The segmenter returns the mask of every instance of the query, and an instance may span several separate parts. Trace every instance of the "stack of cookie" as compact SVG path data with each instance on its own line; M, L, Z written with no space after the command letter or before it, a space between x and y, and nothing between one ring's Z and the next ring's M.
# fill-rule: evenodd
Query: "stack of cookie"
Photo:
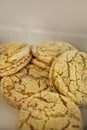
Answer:
M18 129L21 130L75 130L83 130L83 128L80 110L79 111L79 106L82 106L87 105L87 55L85 52L81 52L76 49L76 48L69 44L64 42L44 42L31 46L28 44L24 43L20 44L13 43L1 44L0 47L0 68L1 86L1 90L2 94L5 98L8 103L15 107L19 110Z

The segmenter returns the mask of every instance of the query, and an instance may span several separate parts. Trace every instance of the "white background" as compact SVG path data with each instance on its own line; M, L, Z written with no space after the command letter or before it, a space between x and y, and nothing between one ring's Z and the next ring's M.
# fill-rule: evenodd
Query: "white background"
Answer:
M73 44L74 44L81 49L83 49L87 50L87 48L85 45L87 42L87 0L0 0L0 38L1 42L14 41L21 42L19 41L33 42L31 43L37 42L43 40L64 40L72 43Z

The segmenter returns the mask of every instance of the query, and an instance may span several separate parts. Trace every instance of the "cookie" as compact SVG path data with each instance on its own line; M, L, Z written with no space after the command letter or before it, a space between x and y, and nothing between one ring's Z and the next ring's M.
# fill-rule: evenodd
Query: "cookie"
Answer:
M49 65L52 63L54 57L58 57L60 55L64 52L68 50L76 49L71 45L62 41L60 41L54 42L56 41L52 42L48 41L49 42L44 42L37 44L33 45L31 49L32 54L39 60Z
M53 69L55 62L53 62L49 70L49 78L50 86L49 86L51 91L56 92L57 92L57 90L54 84L53 83L53 77L52 79L53 73Z
M5 44L1 44L0 47L0 77L1 77L13 74L19 71L20 70L30 62L32 55L30 53L30 46L28 44L24 43L20 44L12 43L9 43Z
M52 65L51 71L54 71L50 73L52 81L50 80L53 84L58 92L64 95L74 101L77 105L82 106L87 105L87 53L81 52L79 52L75 50L70 50L72 51L68 51L62 54L58 59L59 60L57 60L53 62L53 67Z
M35 65L39 67L48 71L49 73L50 66L46 65L46 63L44 63L41 61L35 58L33 58L31 62Z
M5 98L6 100L7 98L8 103L9 103L15 107L20 109L21 107L21 106L26 99L28 97L29 97L34 94L41 91L48 89L49 85L48 72L32 64L29 64L19 72L13 75L7 76L3 78L2 77L1 84L1 92Z
M58 94L57 93L44 91L44 92L39 93L34 95L27 99L27 100L23 105L21 109L19 114L19 118L18 122L19 130L83 130L82 120L81 118L81 114L79 109L77 105L73 102L67 98Z

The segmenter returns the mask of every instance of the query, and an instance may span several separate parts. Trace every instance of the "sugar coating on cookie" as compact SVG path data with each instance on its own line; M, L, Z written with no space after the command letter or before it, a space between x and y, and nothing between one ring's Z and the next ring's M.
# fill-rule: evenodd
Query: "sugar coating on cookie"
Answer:
M34 56L38 59L48 64L49 65L50 65L54 57L57 57L64 52L68 50L76 49L74 47L68 43L66 43L62 41L52 41L54 42L50 41L46 41L48 42L42 42L38 44L32 46L32 47L31 51Z
M0 47L0 77L6 76L12 74L13 74L19 71L20 70L29 63L30 59L31 61L30 46L28 44L24 43L20 44L14 43L7 43L5 44L1 44Z
M25 100L28 96L29 97L34 94L38 92L42 91L46 89L48 89L49 84L48 73L48 72L32 64L28 64L26 67L19 72L13 75L7 76L3 78L2 77L1 84L1 91L3 95L7 100L10 104L20 109L20 108L22 104Z
M43 92L36 94L29 98L27 100L23 105L20 111L19 116L19 123L18 121L19 130L83 130L82 121L80 111L77 105L73 102L67 98L56 93L52 92L43 91Z
M53 65L52 70L53 71L51 76L53 83L55 87L58 91L59 92L64 95L73 100L76 104L80 106L87 105L87 53L81 52L75 51L77 50L71 50L73 51L68 51L63 54L59 57L57 61L54 61Z

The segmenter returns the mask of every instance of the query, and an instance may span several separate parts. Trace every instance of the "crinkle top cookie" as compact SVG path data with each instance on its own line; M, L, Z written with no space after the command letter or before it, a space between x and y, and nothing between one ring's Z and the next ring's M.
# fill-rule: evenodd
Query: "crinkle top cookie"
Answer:
M36 44L32 46L32 50L31 51L34 56L38 59L48 64L52 64L51 63L54 57L57 57L64 52L68 50L76 49L74 47L68 43L61 41L51 41L53 42L48 41L46 42L42 42L38 44Z
M8 43L4 44L0 44L0 75L1 77L9 75L17 72L23 68L23 67L27 65L31 58L30 49L30 48L29 44L24 43L20 44L14 43Z
M48 72L32 64L28 64L26 67L19 72L13 75L7 76L3 78L2 77L1 84L1 89L2 93L6 99L7 99L9 103L16 107L20 108L23 102L24 102L26 98L31 96L32 95L36 93L44 90L47 89L49 85Z
M87 105L87 53L83 52L79 52L75 50L70 50L72 51L68 51L63 54L59 57L57 61L54 61L52 68L52 77L51 77L53 81L53 85L54 85L57 91L71 99L78 105L80 106Z
M82 123L80 111L77 105L73 104L75 103L73 102L67 98L58 94L58 93L43 91L43 92L36 94L27 99L27 100L23 105L20 111L19 116L19 120L18 125L20 130L83 130L82 125Z

